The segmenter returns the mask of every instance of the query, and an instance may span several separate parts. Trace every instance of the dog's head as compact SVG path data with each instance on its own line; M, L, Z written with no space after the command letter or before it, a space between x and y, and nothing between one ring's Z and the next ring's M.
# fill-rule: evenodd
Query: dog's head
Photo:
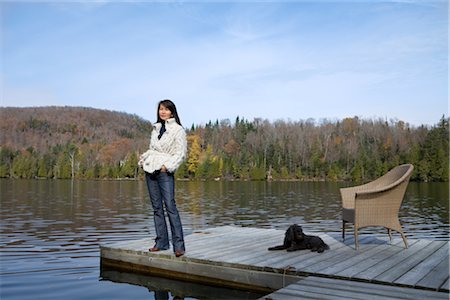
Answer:
M297 225L298 224L293 224L288 228L288 232L291 238L291 240L295 241L299 241L304 239L304 234L301 226Z

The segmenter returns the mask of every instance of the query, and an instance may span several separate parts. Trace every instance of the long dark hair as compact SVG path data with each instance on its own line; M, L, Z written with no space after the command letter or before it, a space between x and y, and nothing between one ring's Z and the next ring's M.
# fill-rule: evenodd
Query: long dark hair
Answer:
M162 100L158 103L157 110L157 122L158 122L162 123L163 121L159 116L159 109L161 105L170 110L172 114L173 118L175 118L176 122L181 126L181 122L179 117L177 111L175 104L170 100L168 99L164 99L166 100Z

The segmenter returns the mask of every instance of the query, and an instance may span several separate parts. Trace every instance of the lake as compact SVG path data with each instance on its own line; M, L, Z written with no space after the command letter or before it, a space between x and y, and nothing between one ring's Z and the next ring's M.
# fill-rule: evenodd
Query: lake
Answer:
M28 180L0 179L1 195L1 260L0 295L2 299L181 299L180 291L184 291L185 299L254 299L261 295L132 274L126 274L110 270L100 270L99 244L110 242L145 238L154 233L152 211L144 181L96 181ZM301 182L202 182L176 181L176 198L186 236L195 230L224 225L245 226L285 230L292 223L299 223L307 233L322 232L329 233L341 231L339 189L352 183ZM400 213L401 222L408 238L423 238L441 240L449 240L449 183L422 183L410 182ZM387 232L378 228L360 230L361 234Z

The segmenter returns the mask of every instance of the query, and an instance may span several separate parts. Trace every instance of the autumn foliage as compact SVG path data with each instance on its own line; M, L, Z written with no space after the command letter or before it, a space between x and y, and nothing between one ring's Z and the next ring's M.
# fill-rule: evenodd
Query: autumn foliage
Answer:
M2 135L0 139L1 150L0 165L0 176L30 178L38 177L47 178L100 178L137 177L139 171L137 167L137 157L148 145L148 138L152 128L151 123L137 116L111 111L80 107L36 107L34 108L1 108L1 127Z
M412 179L423 181L449 181L449 118L442 117L435 126L424 126L414 127L403 121L393 120L366 120L355 117L332 121L328 120L270 121L257 118L251 121L237 117L233 123L227 119L188 128L188 156L177 172L177 178L205 180L337 180L368 181L381 175L394 166L403 163L412 163L416 167ZM146 150L152 128L151 123L137 116L119 112L80 107L36 107L32 108L1 108L0 167L0 177L25 178L143 178L143 170L137 167L138 155Z

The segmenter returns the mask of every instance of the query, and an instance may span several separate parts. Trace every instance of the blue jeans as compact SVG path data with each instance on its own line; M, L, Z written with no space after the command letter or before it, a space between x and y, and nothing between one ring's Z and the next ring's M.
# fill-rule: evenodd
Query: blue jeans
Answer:
M172 239L173 251L180 250L185 251L185 248L183 232L181 221L176 205L174 196L175 194L175 183L173 174L164 172L160 172L156 174L150 174L146 172L145 175L150 198L154 213L154 219L156 234L155 247L165 250L169 249L169 239L167 226L165 218L165 210L169 219Z

